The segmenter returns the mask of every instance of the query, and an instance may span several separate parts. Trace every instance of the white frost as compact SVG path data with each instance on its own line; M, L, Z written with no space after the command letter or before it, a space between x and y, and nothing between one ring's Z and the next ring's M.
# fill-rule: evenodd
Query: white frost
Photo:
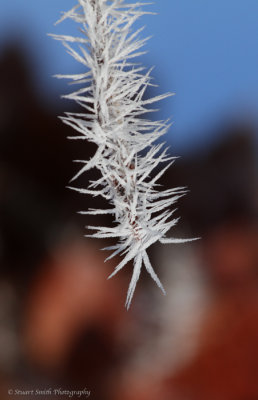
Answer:
M126 307L129 308L143 264L160 289L166 293L151 264L146 252L147 248L158 241L162 243L181 243L188 240L166 238L167 232L177 223L177 219L170 219L172 213L169 209L185 192L183 187L160 191L157 182L175 158L167 156L167 149L162 150L163 144L153 145L156 140L166 133L169 127L168 121L152 121L141 117L146 113L152 111L147 106L168 97L170 93L143 100L146 87L152 86L150 72L133 62L134 58L144 53L141 49L148 39L139 39L141 29L135 32L131 30L133 23L141 16L150 12L142 11L141 7L149 3L128 4L123 0L78 0L78 4L69 11L64 13L59 22L71 19L80 25L80 36L52 35L54 39L61 41L69 54L85 67L85 74L57 75L57 78L68 78L75 84L83 85L81 89L63 97L74 100L84 108L84 113L67 113L61 119L82 135L70 138L88 140L97 144L98 148L92 160L76 160L84 165L71 181L75 179L90 168L95 167L101 172L102 178L90 184L87 189L71 188L81 193L104 197L113 208L105 210L90 210L81 213L95 214L114 213L115 227L87 227L96 231L90 237L105 238L111 237L119 238L118 244L109 248L115 250L111 256L119 254L124 257L110 276L114 275L130 261L134 260L134 268L126 299ZM152 171L163 162L168 163L155 175Z

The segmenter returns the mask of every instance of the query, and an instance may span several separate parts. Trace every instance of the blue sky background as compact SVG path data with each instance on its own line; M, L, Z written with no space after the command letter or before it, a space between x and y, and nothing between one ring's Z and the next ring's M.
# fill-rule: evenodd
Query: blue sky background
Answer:
M244 117L252 118L257 124L258 108L258 0L155 0L155 4L148 8L159 13L155 16L146 16L141 19L141 24L146 25L145 35L153 35L147 46L148 54L141 60L147 66L155 65L154 76L161 92L174 91L176 95L160 105L162 118L172 117L174 124L170 131L168 138L176 150L183 153L208 145L219 139L215 137L216 127L225 122ZM49 107L53 107L59 95L67 90L65 82L56 80L50 77L56 73L78 71L80 67L67 55L61 44L50 39L45 33L49 32L70 34L75 29L67 22L56 27L52 26L62 10L67 10L75 4L75 0L0 0L0 55L8 40L17 39L23 43L30 57L34 71L34 79L41 97Z

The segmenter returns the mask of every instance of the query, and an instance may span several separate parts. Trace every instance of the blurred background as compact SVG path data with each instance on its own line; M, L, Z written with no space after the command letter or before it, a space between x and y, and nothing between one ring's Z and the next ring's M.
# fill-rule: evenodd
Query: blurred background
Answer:
M138 24L146 24L145 35L154 35L146 46L148 53L139 60L147 66L156 65L153 75L160 88L148 91L147 95L170 91L177 94L160 105L161 109L154 118L171 118L174 123L166 137L172 154L181 156L162 181L166 187L186 185L191 192L179 202L177 215L182 217L174 235L180 237L203 237L200 241L185 245L153 246L150 256L168 294L164 298L145 272L139 282L129 313L123 308L132 269L129 265L111 281L105 280L119 260L103 263L108 253L98 250L109 244L84 238L84 226L96 221L75 212L102 205L101 200L88 198L65 188L77 168L72 159L88 159L94 151L94 146L66 139L72 131L56 117L66 111L76 110L76 105L60 99L60 95L69 92L68 84L51 76L57 73L76 73L81 69L58 43L49 38L46 33L74 33L77 29L69 22L53 27L60 14L75 5L73 0L1 0L0 5L0 329L0 391L2 399L11 399L7 389L60 388L74 390L89 389L92 399L101 400L258 400L258 227L257 222L258 200L257 175L258 77L258 4L256 0L220 0L209 2L202 0L157 0L148 10L159 12L157 16L147 15ZM97 173L93 171L78 181L78 186L85 186Z

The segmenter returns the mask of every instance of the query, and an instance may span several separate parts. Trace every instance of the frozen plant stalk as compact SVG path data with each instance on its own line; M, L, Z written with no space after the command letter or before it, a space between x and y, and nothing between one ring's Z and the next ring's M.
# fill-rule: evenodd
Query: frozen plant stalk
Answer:
M145 53L140 50L148 38L140 39L139 34L143 28L133 32L131 29L134 22L141 16L148 13L140 9L148 3L129 4L122 0L78 0L77 5L63 15L59 22L69 18L79 24L81 34L77 37L62 35L52 35L56 40L61 40L68 52L72 56L86 68L84 73L73 75L57 75L58 78L67 78L83 87L64 97L75 101L84 109L84 113L64 113L63 122L73 127L79 134L71 139L85 139L94 143L99 147L91 160L75 160L83 165L72 181L91 168L96 167L101 173L101 178L89 184L88 188L70 188L82 193L105 198L111 206L104 210L92 209L81 214L112 214L114 218L114 227L87 226L96 232L89 236L96 238L117 238L117 245L105 248L114 252L107 258L109 259L119 254L124 257L109 277L113 276L133 259L134 265L133 272L126 299L126 307L129 308L142 267L144 266L165 295L165 291L151 264L146 250L155 242L168 243L181 243L190 240L166 238L167 233L177 222L177 218L171 218L173 212L170 208L184 193L184 188L180 187L162 191L158 189L158 180L173 162L174 157L168 156L163 144L153 144L170 128L167 121L151 121L142 117L146 113L152 111L147 106L169 96L170 94L160 95L147 100L143 99L146 89L151 83L150 72L131 61L136 57ZM164 167L155 174L152 172L162 163L166 163Z

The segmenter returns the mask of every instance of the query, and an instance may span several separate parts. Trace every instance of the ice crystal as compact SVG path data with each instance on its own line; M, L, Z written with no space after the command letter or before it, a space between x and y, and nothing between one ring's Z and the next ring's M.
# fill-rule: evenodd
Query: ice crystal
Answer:
M61 118L64 123L74 128L79 133L73 139L85 139L97 145L96 154L89 160L76 160L83 165L72 181L94 166L101 172L101 178L89 184L87 188L70 187L80 193L96 196L102 196L112 206L105 210L91 209L81 213L90 215L103 214L112 214L114 219L114 227L87 226L96 233L87 236L98 238L117 238L117 244L105 249L114 251L107 259L118 255L123 257L109 278L113 276L129 262L133 260L134 264L133 272L126 299L126 307L129 308L142 267L146 269L161 290L165 291L149 260L147 249L156 242L165 243L182 243L192 239L175 239L166 237L167 232L176 225L178 219L173 217L171 207L185 192L183 186L161 191L157 182L174 161L175 157L168 156L164 143L154 143L168 131L169 125L168 121L153 121L145 118L143 114L155 111L147 106L169 96L169 93L145 99L144 95L147 87L152 85L149 71L134 62L134 58L145 53L142 49L148 38L141 39L139 35L143 28L133 31L132 26L137 19L148 12L142 9L147 3L130 4L122 0L78 0L77 4L69 11L64 13L58 23L68 18L79 24L80 36L52 35L55 39L61 41L70 55L83 65L85 72L71 75L57 75L57 77L71 79L73 83L80 84L81 88L63 97L73 100L83 108L83 113L67 113ZM162 169L157 168L164 162Z

